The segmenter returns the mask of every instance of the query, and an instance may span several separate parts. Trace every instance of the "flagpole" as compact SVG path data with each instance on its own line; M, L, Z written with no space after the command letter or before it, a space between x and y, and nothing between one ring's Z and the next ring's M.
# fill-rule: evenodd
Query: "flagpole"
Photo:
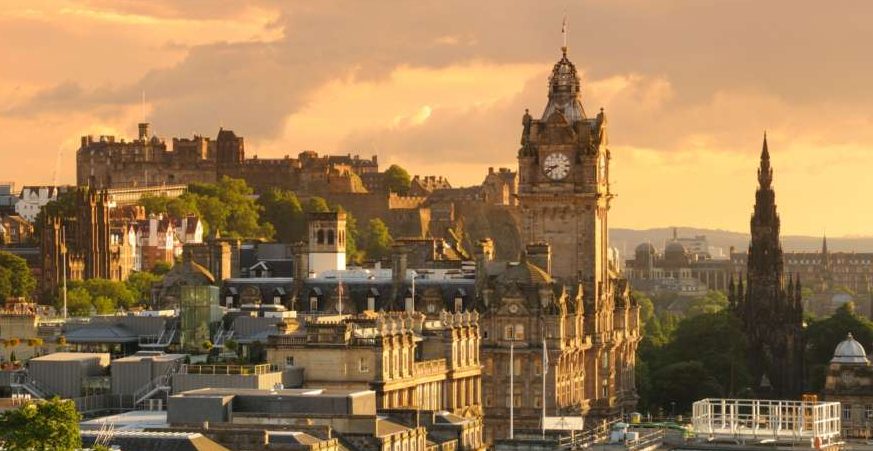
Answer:
M510 372L510 425L509 438L514 440L514 329L513 332L513 337L511 337L510 346L510 360L509 364Z
M542 403L543 411L543 441L546 437L546 375L549 371L549 356L548 354L549 350L546 346L546 335L544 332L543 337L543 399Z

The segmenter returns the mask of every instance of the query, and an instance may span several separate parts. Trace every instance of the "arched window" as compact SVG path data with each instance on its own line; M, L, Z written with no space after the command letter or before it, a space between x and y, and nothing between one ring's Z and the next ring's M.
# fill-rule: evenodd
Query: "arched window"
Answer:
M329 229L327 233L327 244L329 245L333 245L335 241L335 233L333 229Z
M317 244L324 244L325 239L324 232L321 228L317 232Z

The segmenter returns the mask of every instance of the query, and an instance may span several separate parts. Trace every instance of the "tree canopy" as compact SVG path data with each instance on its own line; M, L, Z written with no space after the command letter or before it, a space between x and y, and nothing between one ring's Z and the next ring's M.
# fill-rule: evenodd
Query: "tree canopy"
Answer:
M236 179L225 176L216 184L202 183L189 184L188 191L178 198L154 197L145 197L140 201L148 213L162 213L177 217L181 217L191 214L197 215L204 224L204 231L209 235L217 230L224 236L235 238L272 238L274 230L272 225L261 221L260 216L263 210L260 204L255 202L252 189L241 179Z
M389 191L399 194L404 195L408 193L411 183L411 178L408 172L403 168L395 164L389 167L384 173L385 184Z
M24 259L11 253L4 251L0 251L0 301L4 300L8 297L26 297L30 295L36 287L36 281L31 272L29 267Z
M50 400L42 401L29 401L17 409L9 410L0 415L0 441L4 449L15 450L73 450L80 449L82 445L79 430L79 422L81 417L72 400L62 400L56 397Z
M367 257L378 260L385 257L390 254L390 249L393 239L390 234L388 228L382 220L378 218L370 219L365 235L364 241Z
M806 362L809 372L809 389L817 391L823 388L828 364L833 357L836 346L842 341L846 339L848 333L852 333L853 337L862 344L868 344L873 342L873 322L855 312L854 303L848 302L837 309L835 313L829 317L823 319L811 321L806 330Z

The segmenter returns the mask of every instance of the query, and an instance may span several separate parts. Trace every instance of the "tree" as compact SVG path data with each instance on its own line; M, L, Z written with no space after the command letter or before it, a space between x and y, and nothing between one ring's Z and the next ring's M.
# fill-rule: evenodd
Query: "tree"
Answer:
M380 218L373 218L369 222L364 241L366 246L366 251L368 258L375 259L380 259L390 254L390 247L393 240L385 223Z
M103 295L95 297L92 301L92 303L95 309L98 314L110 314L116 311L116 303L111 299Z
M152 294L152 288L154 284L160 282L163 277L151 272L133 272L128 278L126 282L128 289L134 293L140 303L148 304L151 300Z
M291 243L305 241L307 233L307 225L303 207L295 193L285 190L271 189L259 197L258 202L263 209L262 219L273 226L276 231L276 240L285 243Z
M404 195L408 193L411 183L411 178L408 172L403 168L395 164L389 167L384 173L385 184L389 191L399 194Z
M7 271L0 271L0 290L5 286L6 293L0 291L0 295L4 299L9 296L20 297L26 297L30 295L36 287L36 281L31 272L25 260L18 256L5 251L0 251L0 268L4 268Z
M164 261L157 261L152 268L150 272L158 276L162 276L169 272L172 268L174 264Z
M67 304L68 314L71 316L89 316L92 308L92 301L90 293L84 287L77 287L72 289L68 289L67 296ZM59 297L58 301L59 305L57 307L59 311L62 307L62 297Z
M56 397L45 401L29 401L17 409L7 411L0 415L0 441L5 449L16 450L76 450L82 447L79 429L80 416L72 400L62 400Z
M694 316L707 313L717 313L723 310L728 306L729 302L724 292L709 290L705 296L693 299L690 304L687 313L688 316Z
M852 333L853 337L862 344L867 344L873 342L873 322L855 312L854 305L851 301L839 307L833 315L824 319L812 321L808 326L805 333L806 337L806 363L809 369L809 375L810 389L817 391L823 387L827 367L837 345L846 338L848 333Z
M310 213L318 213L327 212L331 211L331 210L326 200L321 197L315 196L308 199L305 208L305 212Z

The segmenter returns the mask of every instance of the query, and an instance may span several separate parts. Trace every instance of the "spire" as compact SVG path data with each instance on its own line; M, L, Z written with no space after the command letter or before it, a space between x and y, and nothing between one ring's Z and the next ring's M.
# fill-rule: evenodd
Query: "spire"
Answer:
M544 121L557 112L562 114L569 124L587 118L581 104L580 97L581 84L575 66L567 57L567 22L565 17L562 27L562 33L564 44L561 48L563 57L554 65L549 81L549 100L542 117Z
M764 189L768 189L771 187L773 172L770 163L770 156L768 148L767 137L765 131L764 136L762 150L760 160L760 166L758 172L758 177L760 188Z
M568 26L566 14L565 14L563 19L562 26L562 38L563 44L561 48L562 52L564 58L566 58L567 52L567 42Z

